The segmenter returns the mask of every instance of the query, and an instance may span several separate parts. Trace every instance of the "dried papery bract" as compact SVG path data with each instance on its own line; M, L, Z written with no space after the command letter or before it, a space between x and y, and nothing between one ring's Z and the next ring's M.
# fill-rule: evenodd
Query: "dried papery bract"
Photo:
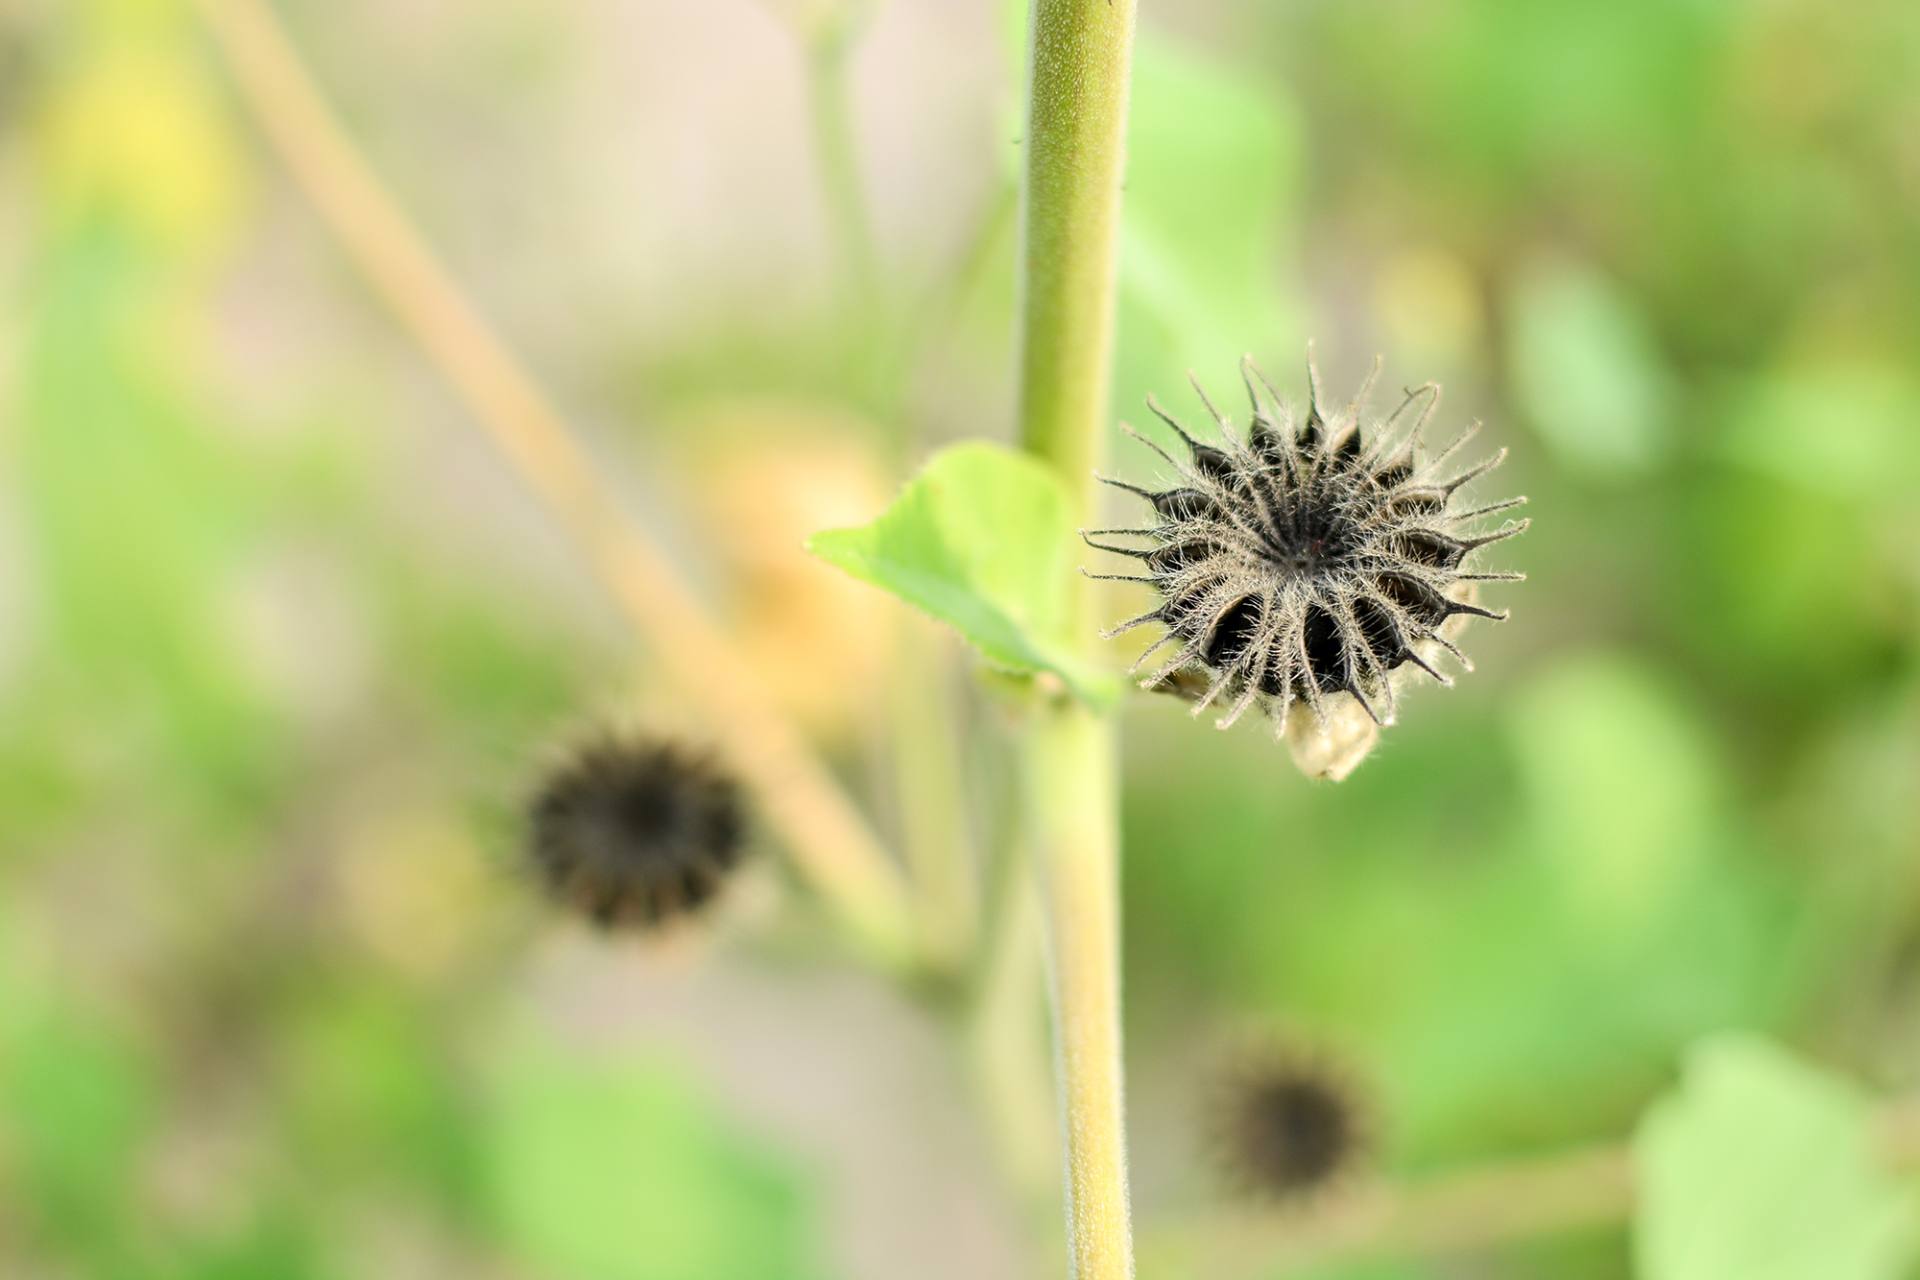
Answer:
M1295 766L1308 777L1333 781L1343 780L1369 755L1379 739L1381 726L1354 698L1331 698L1323 721L1308 715L1293 715L1283 728L1283 735Z
M541 783L530 808L529 855L534 869L553 899L602 927L651 927L699 908L714 896L741 859L746 825L737 784L707 757L673 740L609 731L579 744Z
M1248 360L1241 366L1252 413L1243 436L1194 384L1217 429L1200 438L1150 398L1149 407L1177 437L1183 457L1132 431L1174 471L1163 488L1106 481L1150 503L1155 518L1146 527L1087 531L1089 545L1141 561L1142 573L1090 575L1151 585L1161 598L1155 607L1106 633L1159 623L1163 632L1133 666L1143 688L1177 692L1192 699L1194 715L1217 706L1219 728L1229 727L1255 705L1265 711L1305 773L1337 780L1356 766L1397 711L1399 694L1414 672L1451 684L1436 664L1447 656L1472 669L1454 639L1468 617L1505 618L1476 603L1477 583L1523 577L1468 566L1475 552L1525 530L1525 519L1483 530L1484 518L1524 503L1518 497L1476 506L1454 502L1468 484L1500 464L1504 451L1465 468L1452 460L1478 424L1428 456L1420 436L1439 405L1439 384L1415 387L1386 419L1362 421L1379 364L1349 403L1330 407L1309 354L1309 407L1296 417Z

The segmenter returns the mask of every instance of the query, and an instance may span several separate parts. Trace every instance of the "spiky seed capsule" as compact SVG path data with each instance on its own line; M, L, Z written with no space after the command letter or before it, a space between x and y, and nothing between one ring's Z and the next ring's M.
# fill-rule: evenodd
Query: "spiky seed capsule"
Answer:
M1249 361L1242 362L1252 421L1243 440L1195 382L1201 400L1220 427L1221 444L1202 443L1150 398L1149 407L1186 445L1186 462L1130 431L1176 470L1172 487L1152 489L1106 480L1150 502L1157 519L1146 528L1087 531L1142 539L1138 547L1087 540L1093 547L1141 560L1145 575L1090 575L1151 584L1162 598L1158 607L1107 632L1108 637L1155 622L1165 631L1134 665L1132 675L1169 643L1177 650L1139 683L1192 697L1195 715L1224 697L1228 706L1217 725L1226 729L1257 702L1284 734L1290 712L1304 702L1323 736L1339 696L1351 698L1374 725L1392 723L1396 708L1395 672L1406 666L1450 684L1433 664L1443 650L1471 669L1449 635L1465 617L1505 618L1474 603L1475 583L1523 575L1469 570L1465 562L1479 549L1523 531L1524 519L1475 535L1471 522L1525 502L1521 497L1463 510L1451 505L1464 486L1501 463L1505 452L1448 476L1447 461L1477 429L1476 423L1433 457L1421 457L1420 435L1439 404L1438 383L1415 388L1389 417L1362 429L1361 416L1380 364L1347 407L1329 411L1309 350L1310 405L1300 423Z
M1374 1145L1372 1113L1350 1074L1322 1055L1293 1048L1270 1046L1238 1063L1222 1080L1213 1119L1216 1150L1226 1176L1242 1192L1278 1201L1301 1203L1334 1191L1360 1171L1372 1157Z
M604 927L649 926L698 907L711 898L741 858L745 826L738 788L710 759L669 740L606 733L581 745L543 781L531 805L530 856L551 898Z

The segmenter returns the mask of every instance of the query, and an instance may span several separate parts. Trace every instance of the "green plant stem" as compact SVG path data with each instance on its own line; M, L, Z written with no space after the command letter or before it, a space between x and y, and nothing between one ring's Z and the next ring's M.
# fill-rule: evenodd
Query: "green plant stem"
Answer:
M1024 291L1020 376L1022 445L1052 463L1084 506L1089 502L1090 475L1105 439L1113 344L1115 285L1125 121L1135 4L1124 0L1035 0L1031 38L1031 79L1023 255Z
M828 223L838 261L843 302L851 314L861 314L877 297L876 249L860 169L850 101L849 62L862 21L851 15L816 34L808 51L808 93L816 157Z
M1105 438L1111 368L1124 137L1135 8L1133 0L1036 0L1032 12L1023 250L1023 302L1020 365L1020 429L1023 446L1058 470L1082 519L1091 506L1091 474ZM1116 732L1109 720L1062 698L1038 708L1023 745L1027 835L1042 887L1050 960L1066 1154L1069 1245L1077 1280L1123 1280L1132 1274L1121 1060ZM1082 629L1091 635L1084 590L1075 586Z

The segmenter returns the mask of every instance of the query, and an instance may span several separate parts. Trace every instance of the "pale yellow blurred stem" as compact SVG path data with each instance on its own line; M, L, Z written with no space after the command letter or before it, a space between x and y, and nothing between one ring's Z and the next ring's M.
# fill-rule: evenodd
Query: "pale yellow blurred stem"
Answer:
M1243 1280L1320 1272L1329 1268L1371 1260L1459 1256L1568 1232L1618 1226L1630 1217L1634 1204L1632 1153L1626 1145L1597 1147L1470 1168L1404 1187L1378 1189L1317 1219L1256 1208L1211 1211L1156 1225L1144 1239L1143 1252L1154 1274L1202 1274L1214 1280ZM1907 1173L1920 1167L1920 1097L1886 1103L1873 1117L1874 1138L1888 1168Z
M944 630L917 616L909 618L896 634L892 672L890 745L903 851L911 882L916 920L927 954L948 972L961 972L968 963L977 938L979 910L978 871L967 813L961 707L951 668L949 638Z
M1502 1242L1618 1223L1625 1215L1631 1199L1631 1163L1625 1148L1608 1147L1460 1172L1418 1186L1361 1193L1349 1202L1330 1202L1325 1213L1309 1216L1253 1207L1212 1210L1157 1224L1143 1237L1143 1256L1154 1273L1207 1275L1217 1280L1243 1280L1302 1273L1370 1258L1439 1256L1494 1247Z
M1056 468L1082 525L1091 506L1091 473L1106 439L1115 316L1117 257L1126 117L1135 12L1134 0L1036 0L1032 8L1026 174L1023 202L1020 434L1023 447ZM1119 961L1117 735L1112 720L1064 698L1034 707L1023 751L1027 831L1042 888L1051 969L1065 1149L1069 1246L1076 1280L1126 1280L1133 1272L1123 1101ZM1075 596L1078 628L1090 637L1094 628L1083 590L1064 584Z
M851 13L815 34L809 49L807 85L815 151L827 219L839 260L843 299L850 311L872 306L877 298L877 252L860 169L851 100L850 64L864 15Z
M712 730L806 881L844 917L862 943L889 964L906 965L912 944L908 899L900 874L848 797L800 735L770 703L728 637L715 625L668 561L640 536L596 476L590 460L550 401L495 335L387 193L331 113L270 10L256 0L198 0L247 104L348 254L409 329L507 459L573 540L671 675L711 713Z
M1026 850L1015 850L1019 864L1003 874L968 1034L974 1069L1004 1175L1024 1202L1054 1204L1058 1179L1057 1128L1045 1026L1046 986L1041 910L1035 878L1026 872Z

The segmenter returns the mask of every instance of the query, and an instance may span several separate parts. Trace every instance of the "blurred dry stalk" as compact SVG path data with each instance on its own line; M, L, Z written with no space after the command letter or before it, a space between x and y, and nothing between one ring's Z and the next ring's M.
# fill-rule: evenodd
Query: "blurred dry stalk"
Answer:
M1159 1225L1142 1247L1151 1271L1172 1265L1222 1279L1307 1272L1345 1260L1469 1252L1508 1240L1541 1236L1619 1221L1631 1203L1631 1164L1625 1147L1607 1147L1465 1171L1406 1188L1383 1188L1321 1218L1259 1208L1210 1211Z
M552 403L490 329L395 204L335 119L274 16L259 0L197 0L248 105L345 249L418 340L511 464L588 558L617 602L671 670L704 692L713 731L809 883L843 915L864 943L890 964L906 965L913 946L907 893L895 865L826 767L766 697L728 636L715 625L667 560L642 539L594 473L590 460Z
M1345 1262L1469 1254L1517 1241L1622 1224L1634 1207L1632 1151L1625 1145L1610 1145L1477 1167L1396 1188L1384 1188L1340 1213L1316 1220L1269 1210L1211 1211L1159 1224L1142 1246L1151 1274L1193 1273L1222 1280L1310 1273ZM1910 1097L1884 1104L1873 1120L1881 1155L1889 1168L1909 1172L1920 1166L1920 1098Z

